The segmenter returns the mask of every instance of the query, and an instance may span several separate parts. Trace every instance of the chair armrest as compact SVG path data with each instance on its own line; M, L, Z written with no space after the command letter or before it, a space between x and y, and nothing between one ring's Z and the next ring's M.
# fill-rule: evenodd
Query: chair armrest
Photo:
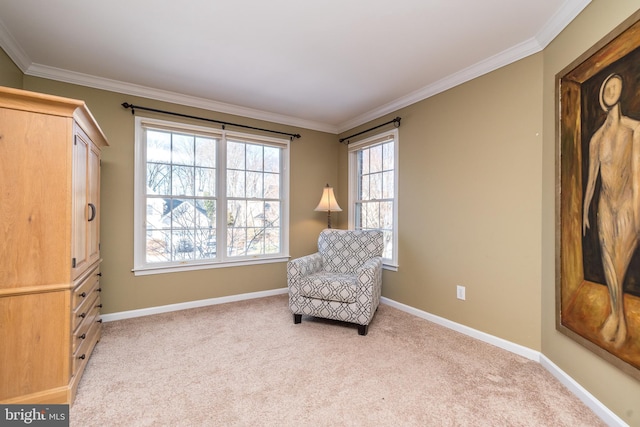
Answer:
M292 260L287 263L287 272L288 282L290 283L303 277L314 273L321 270L322 264L322 258L319 252L295 259Z
M316 253L291 260L287 264L287 282L289 297L289 307L293 314L298 316L304 313L311 314L305 307L305 299L301 294L303 278L309 275L321 270L322 266L322 257L318 251Z
M356 270L356 274L359 276L361 274L366 271L372 271L381 270L383 265L383 262L382 257L373 257L365 262L361 267Z
M382 281L382 270L383 264L382 257L374 257L365 262L356 272L357 278L358 293L361 294L371 295L376 293L375 291L376 287L379 295Z

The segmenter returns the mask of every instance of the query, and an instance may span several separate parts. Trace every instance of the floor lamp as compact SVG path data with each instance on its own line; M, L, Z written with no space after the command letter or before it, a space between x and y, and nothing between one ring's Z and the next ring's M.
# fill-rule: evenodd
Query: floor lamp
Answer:
M323 191L320 201L318 205L314 210L317 211L327 212L327 219L328 223L327 228L331 228L331 212L333 211L338 212L342 211L337 202L334 195L333 188L327 184Z

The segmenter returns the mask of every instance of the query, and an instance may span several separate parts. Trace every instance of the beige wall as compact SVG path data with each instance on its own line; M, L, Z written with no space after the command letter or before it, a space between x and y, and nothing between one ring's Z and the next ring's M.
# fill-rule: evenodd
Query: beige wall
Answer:
M0 85L9 87L18 88L22 88L23 80L23 74L6 53L0 47Z
M282 288L286 288L286 263L280 263L144 276L135 276L131 271L133 264L133 208L134 118L129 110L120 106L125 101L135 104L221 120L301 134L303 138L292 141L290 162L291 166L290 252L293 257L313 252L319 231L327 224L325 215L313 211L326 182L336 181L337 173L336 157L339 145L334 135L188 108L130 96L37 78L25 76L24 89L85 100L109 140L110 146L103 151L101 199L102 206L101 229L102 266L103 274L102 278L104 313L110 313L189 301ZM176 118L163 116L170 120Z
M399 267L398 272L384 271L383 294L391 299L537 350L541 348L540 315L540 181L542 129L542 54L538 54L396 112L384 119L400 116L402 120L399 132ZM341 189L347 185L346 151L343 151L341 165ZM466 301L456 300L456 285L466 286Z
M640 426L640 383L566 337L555 330L555 177L555 96L554 92L555 76L636 11L640 5L637 0L594 0L544 51L543 119L544 123L542 183L542 328L542 350L545 355L588 390L604 404L630 425Z

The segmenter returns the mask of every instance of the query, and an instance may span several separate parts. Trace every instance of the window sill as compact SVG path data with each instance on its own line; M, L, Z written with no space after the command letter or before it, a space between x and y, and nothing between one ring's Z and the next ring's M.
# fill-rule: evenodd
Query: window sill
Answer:
M397 264L391 264L383 263L383 269L385 270L394 271L398 271L399 267Z
M161 266L145 266L133 268L132 271L135 276L139 276L190 271L198 270L245 266L254 265L287 262L290 257L288 256L279 256L272 258L255 258L229 261L207 262L179 265L174 264Z

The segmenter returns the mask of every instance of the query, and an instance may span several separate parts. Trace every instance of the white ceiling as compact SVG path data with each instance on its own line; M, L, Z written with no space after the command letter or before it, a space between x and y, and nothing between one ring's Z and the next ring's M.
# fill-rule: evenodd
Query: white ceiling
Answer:
M0 45L25 74L136 95L334 133L341 132L428 97L541 50L587 6L590 0L326 0L316 2L297 0L185 0L120 0L98 1L58 0L1 0L0 5Z

